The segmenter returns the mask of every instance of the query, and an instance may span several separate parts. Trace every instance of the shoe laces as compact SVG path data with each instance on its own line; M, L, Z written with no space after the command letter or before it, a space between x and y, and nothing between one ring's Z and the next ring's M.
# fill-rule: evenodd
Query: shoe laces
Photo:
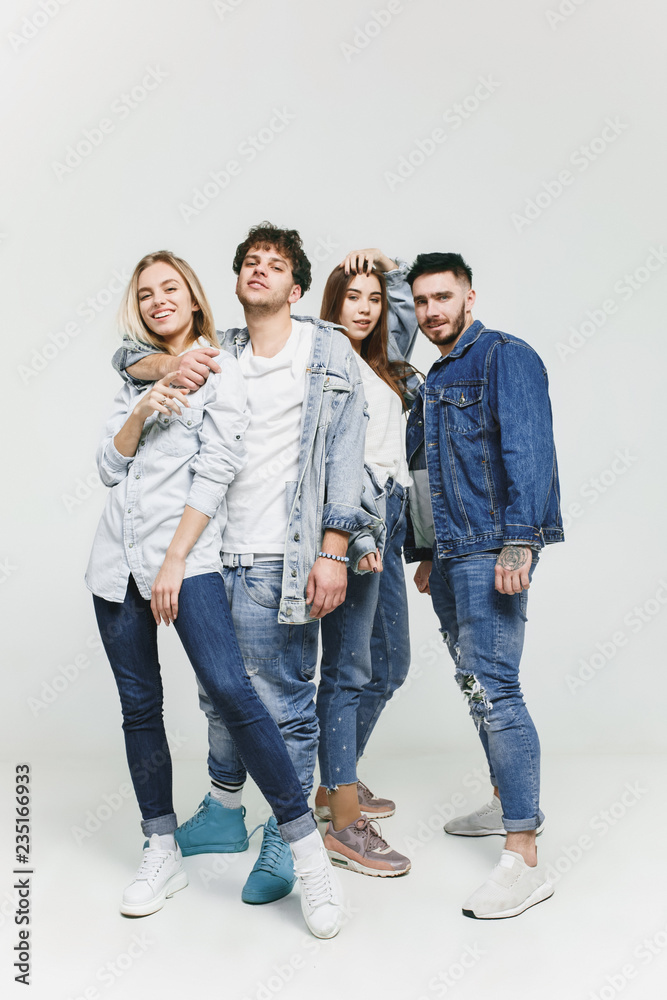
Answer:
M170 851L149 847L144 850L144 856L135 876L135 881L144 880L150 880L158 874L161 868L168 859Z
M372 793L368 787L362 781L358 780L357 785L360 792L361 790L362 796L366 797L370 800L376 800L377 796Z
M265 824L263 837L257 862L255 867L270 872L281 862L285 854L287 846L277 831L267 824Z
M331 866L327 859L313 870L299 872L302 890L308 904L311 909L333 901L333 889L331 881Z
M365 850L372 850L383 849L389 847L388 842L382 837L380 828L376 821L366 819L361 822L359 820L356 825L358 832L365 835Z
M208 806L203 800L197 808L197 809L193 816L182 824L180 828L181 831L187 830L202 822L208 811Z

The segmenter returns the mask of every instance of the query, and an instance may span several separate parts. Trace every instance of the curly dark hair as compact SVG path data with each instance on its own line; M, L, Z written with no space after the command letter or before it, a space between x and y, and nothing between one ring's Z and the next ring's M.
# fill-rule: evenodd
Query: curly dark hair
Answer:
M294 284L299 285L303 295L307 292L311 284L311 265L303 249L301 237L296 230L282 229L265 220L250 229L245 240L237 246L233 264L233 272L239 275L243 261L250 250L256 248L267 250L274 248L290 262Z

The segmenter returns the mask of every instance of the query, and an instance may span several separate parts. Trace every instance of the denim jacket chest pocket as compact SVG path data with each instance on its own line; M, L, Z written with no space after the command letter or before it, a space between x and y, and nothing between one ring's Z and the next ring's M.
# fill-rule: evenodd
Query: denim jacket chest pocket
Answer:
M203 408L191 407L183 407L181 414L174 413L170 417L159 413L154 426L155 446L160 452L172 456L183 456L193 454L199 451L200 443L199 434L203 419Z
M350 382L345 378L337 374L327 373L322 384L323 391L321 412L318 426L325 426L331 421L336 409L340 403L345 401L352 388Z
M483 405L485 382L469 383L448 385L442 388L440 395L444 425L452 434L473 436L479 433L484 425Z

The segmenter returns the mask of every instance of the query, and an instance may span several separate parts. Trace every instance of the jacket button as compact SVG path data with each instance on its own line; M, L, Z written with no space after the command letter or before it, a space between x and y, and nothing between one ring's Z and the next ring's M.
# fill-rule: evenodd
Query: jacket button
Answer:
M294 537L294 541L297 541L297 543L300 539L300 534L297 532L296 532L293 537Z
M422 426L423 425L423 421L421 420L418 421L418 426Z

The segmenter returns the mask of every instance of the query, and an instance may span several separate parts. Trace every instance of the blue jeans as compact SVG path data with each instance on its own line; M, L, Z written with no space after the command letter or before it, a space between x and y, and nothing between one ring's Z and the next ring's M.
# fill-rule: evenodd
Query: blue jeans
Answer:
M539 808L540 764L540 747L537 732L524 702L519 682L519 665L523 647L528 593L508 595L498 593L494 587L497 552L482 552L448 559L434 559L430 582L433 605L440 622L442 634L456 665L455 677L468 702L470 714L475 722L488 761L491 783L498 787L503 809L503 823L508 832L535 830L545 818ZM538 556L533 552L531 578Z
M315 824L295 772L277 728L248 681L232 625L223 582L219 572L185 578L179 596L179 613L174 625L198 678L233 736L248 769L271 806L285 841L294 840L311 832ZM150 608L150 602L142 598L131 576L123 604L93 596L101 636L120 694L128 765L142 816L144 835L171 833L177 826L172 799L172 769L162 716L163 695L157 647L157 627Z
M356 766L383 708L407 675L410 662L410 651L406 588L401 554L406 528L407 491L391 480L387 483L386 538L382 573L359 575L349 571L345 602L321 620L322 647L321 676L317 699L317 712L320 724L319 760L322 784L331 790L340 784L351 784L357 780Z
M257 694L277 725L306 797L311 793L317 753L318 725L314 703L315 687L313 680L317 663L318 621L297 625L279 624L278 613L282 590L283 561L260 562L251 567L223 568L226 592L246 671ZM229 730L212 701L200 684L200 706L208 717L209 753L209 773L214 780L225 783L243 783L246 776L246 769Z

